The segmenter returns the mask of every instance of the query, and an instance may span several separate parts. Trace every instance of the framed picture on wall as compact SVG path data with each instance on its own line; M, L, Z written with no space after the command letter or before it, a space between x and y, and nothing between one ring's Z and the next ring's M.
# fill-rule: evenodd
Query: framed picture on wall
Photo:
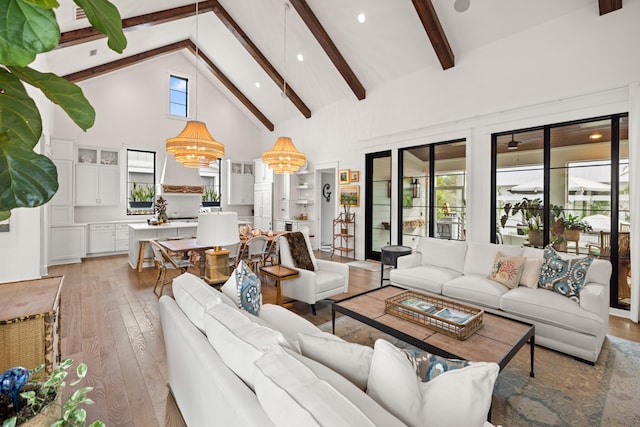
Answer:
M341 185L350 183L350 172L349 168L344 170L339 170L338 177L340 186Z
M359 171L351 171L350 174L350 183L354 183L359 182Z
M360 203L359 190L359 185L348 186L340 186L340 206L348 205L354 207L358 207Z

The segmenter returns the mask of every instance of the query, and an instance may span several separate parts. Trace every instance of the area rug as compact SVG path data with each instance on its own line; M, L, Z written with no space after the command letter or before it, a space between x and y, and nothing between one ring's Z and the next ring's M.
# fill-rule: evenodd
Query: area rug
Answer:
M377 272L375 271L380 271L380 268L381 264L379 263L364 261L354 261L347 264L351 267L360 268L370 271ZM387 267L386 265L385 268Z
M499 375L494 392L492 411L492 421L493 425L512 426L597 426L605 427L640 426L640 344L608 335L597 363L593 366L576 360L572 357L538 346L535 350L535 378L529 377L529 349L525 346ZM412 346L345 316L336 319L336 334L348 341L372 346L376 339L383 338L400 347L407 348ZM320 328L331 333L331 322L325 322Z

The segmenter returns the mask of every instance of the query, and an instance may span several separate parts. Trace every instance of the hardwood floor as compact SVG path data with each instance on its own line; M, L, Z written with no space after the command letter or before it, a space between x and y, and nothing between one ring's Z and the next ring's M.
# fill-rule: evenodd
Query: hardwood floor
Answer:
M158 298L152 293L156 271L148 268L139 273L129 267L126 255L85 259L83 263L49 267L49 275L64 275L60 314L62 357L85 362L89 367L86 384L95 387L90 396L96 403L87 408L88 420L103 420L109 426L185 426L167 385L167 371L162 333L158 310ZM380 273L361 269L351 269L349 293L336 298L359 293L379 285ZM627 339L640 342L640 325L611 315L609 333ZM317 303L317 316L311 316L308 304L294 303L292 310L318 325L331 319L330 302ZM272 283L263 286L263 302L275 303L276 293ZM330 259L330 254L317 251L317 258ZM337 256L332 260L350 262ZM165 293L172 295L168 286Z

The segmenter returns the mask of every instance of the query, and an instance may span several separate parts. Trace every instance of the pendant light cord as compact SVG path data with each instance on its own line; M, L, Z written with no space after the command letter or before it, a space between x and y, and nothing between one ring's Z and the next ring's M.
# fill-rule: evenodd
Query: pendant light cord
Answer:
M199 63L199 46L198 42L199 38L199 18L198 20L199 12L199 3L200 2L196 1L196 14L195 12L196 22L195 26L196 28L196 40L195 44L196 48L195 55L196 66L195 69L196 73L195 80L196 85L195 90L195 120L198 121L198 101L199 79L198 67Z

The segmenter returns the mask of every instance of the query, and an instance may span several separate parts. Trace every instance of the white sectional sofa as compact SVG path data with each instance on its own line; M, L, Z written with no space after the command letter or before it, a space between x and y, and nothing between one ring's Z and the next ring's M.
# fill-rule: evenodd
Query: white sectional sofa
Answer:
M165 295L158 300L166 350L169 386L187 425L193 427L217 425L224 426L401 426L406 425L396 408L387 410L366 388L372 389L371 378L375 375L376 381L385 381L387 376L397 383L399 376L396 368L386 372L390 362L386 359L377 359L379 339L376 343L376 349L346 342L319 329L311 323L282 307L268 304L262 305L258 317L238 309L234 301L187 272L173 280L173 291L175 299ZM494 364L478 364L471 376L455 370L442 375L442 386L456 395L444 405L434 396L445 396L447 392L437 388L423 393L436 408L423 407L417 414L419 421L407 424L424 426L461 424L483 426L492 426L486 420L498 367ZM413 397L427 399L419 396L418 387L435 383L440 377L416 387L415 368L407 367L407 358L399 350L384 341L379 347L393 347L398 362L407 372L411 386L401 386L410 394L396 403L402 405ZM334 358L331 351L329 357L338 367L318 358L309 359L313 340L326 340L331 345L347 346L349 351ZM477 422L472 422L460 407L465 405L455 388L471 383L473 399L467 399ZM367 353L371 372L361 370ZM394 388L382 384L382 392ZM391 400L399 395L397 391L391 391ZM359 381L347 377L358 376ZM443 416L442 411L452 415Z
M535 325L535 339L537 344L568 354L592 363L597 361L608 327L609 303L609 282L612 269L609 261L595 259L587 270L585 285L580 292L580 302L576 303L563 295L546 289L521 286L511 289L489 278L497 252L512 256L521 256L530 259L542 259L544 250L527 247L458 241L421 237L414 253L398 258L397 268L390 272L390 282L401 287L441 295L480 306L486 311ZM575 258L575 255L561 254L561 258Z

